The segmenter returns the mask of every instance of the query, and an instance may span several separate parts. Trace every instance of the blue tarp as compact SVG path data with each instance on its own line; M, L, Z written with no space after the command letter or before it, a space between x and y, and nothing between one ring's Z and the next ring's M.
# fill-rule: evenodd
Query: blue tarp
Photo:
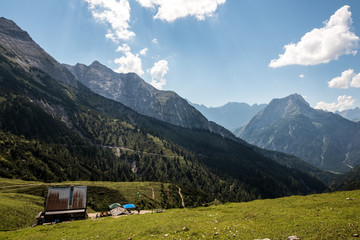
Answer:
M123 208L127 209L134 208L135 208L135 205L133 204L127 204L123 205Z

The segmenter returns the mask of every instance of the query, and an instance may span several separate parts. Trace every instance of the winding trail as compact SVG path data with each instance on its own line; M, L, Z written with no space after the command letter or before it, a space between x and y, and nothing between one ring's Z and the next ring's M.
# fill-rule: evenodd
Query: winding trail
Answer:
M182 207L185 208L185 205L183 196L181 192L181 188L178 186L177 186L179 189L179 195L182 201Z

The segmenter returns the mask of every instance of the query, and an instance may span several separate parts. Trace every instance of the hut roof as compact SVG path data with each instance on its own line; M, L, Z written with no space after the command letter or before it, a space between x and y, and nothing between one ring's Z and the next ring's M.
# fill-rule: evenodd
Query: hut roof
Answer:
M82 209L86 209L87 205L86 206L87 194L87 186L69 186L67 187L49 187L48 192L45 209L45 211L50 211L69 210Z

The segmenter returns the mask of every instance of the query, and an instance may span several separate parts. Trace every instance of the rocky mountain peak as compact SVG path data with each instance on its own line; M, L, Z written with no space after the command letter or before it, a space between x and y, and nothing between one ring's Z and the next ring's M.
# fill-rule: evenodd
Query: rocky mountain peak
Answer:
M22 30L21 28L16 25L16 23L11 20L7 19L3 17L0 17L0 33L11 37L19 40L26 41L33 41L32 39L27 32Z
M268 106L272 106L281 104L292 105L296 105L306 107L310 107L310 106L301 95L294 93L296 94L292 94L284 98L278 99L274 99L270 102Z
M288 104L294 104L305 107L310 107L309 103L306 102L304 98L300 95L295 93L295 94L290 95L284 99L286 100L290 103Z
M112 70L110 69L104 65L99 62L99 61L96 60L92 62L89 66L89 68L97 68L103 70Z
M311 164L322 169L334 171L347 171L359 163L356 152L359 151L359 145L360 125L343 118L336 114L313 109L300 95L294 94L285 98L279 99L275 99L261 112L254 117L237 135L250 143L260 147L283 152L294 155L301 158Z
M284 98L278 99L273 99L269 104L264 110L268 116L269 112L273 113L271 114L274 118L278 118L288 116L293 116L299 114L303 114L307 116L312 116L316 110L312 109L310 106L301 95L297 94L293 94Z
M205 129L218 133L224 136L234 137L230 132L215 124L209 121L198 111L185 100L174 92L170 91L162 91L155 88L146 82L135 73L117 73L95 60L90 66L78 64L74 66L66 65L65 67L76 76L78 80L95 92L103 96L119 102L142 114L179 126L192 129L194 128Z
M0 53L7 57L9 57L17 62L26 70L32 67L39 69L44 72L48 74L52 77L57 80L65 83L72 86L77 87L77 82L75 78L69 71L46 52L36 43L32 39L27 32L23 30L12 21L2 17L0 20L0 46L1 46L8 51L4 52L0 52Z

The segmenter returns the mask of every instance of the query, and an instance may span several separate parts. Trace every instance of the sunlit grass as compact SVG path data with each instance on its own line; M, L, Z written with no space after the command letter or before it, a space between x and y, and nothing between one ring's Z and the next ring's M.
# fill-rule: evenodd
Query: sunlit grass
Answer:
M44 206L44 199L40 197L25 194L5 193L0 193L0 231L9 230L14 230L20 228L27 227L36 223L36 219L35 217L39 212L43 210Z
M141 215L134 215L117 218L108 217L95 220L87 220L25 229L17 231L5 232L0 233L0 239L130 239L213 239L261 239L265 238L276 239L285 239L293 234L303 239L357 239L352 236L360 233L360 191L355 191L303 196L295 196L270 200L260 200L244 203L230 203L222 205L189 209L180 209L166 210L166 212Z

